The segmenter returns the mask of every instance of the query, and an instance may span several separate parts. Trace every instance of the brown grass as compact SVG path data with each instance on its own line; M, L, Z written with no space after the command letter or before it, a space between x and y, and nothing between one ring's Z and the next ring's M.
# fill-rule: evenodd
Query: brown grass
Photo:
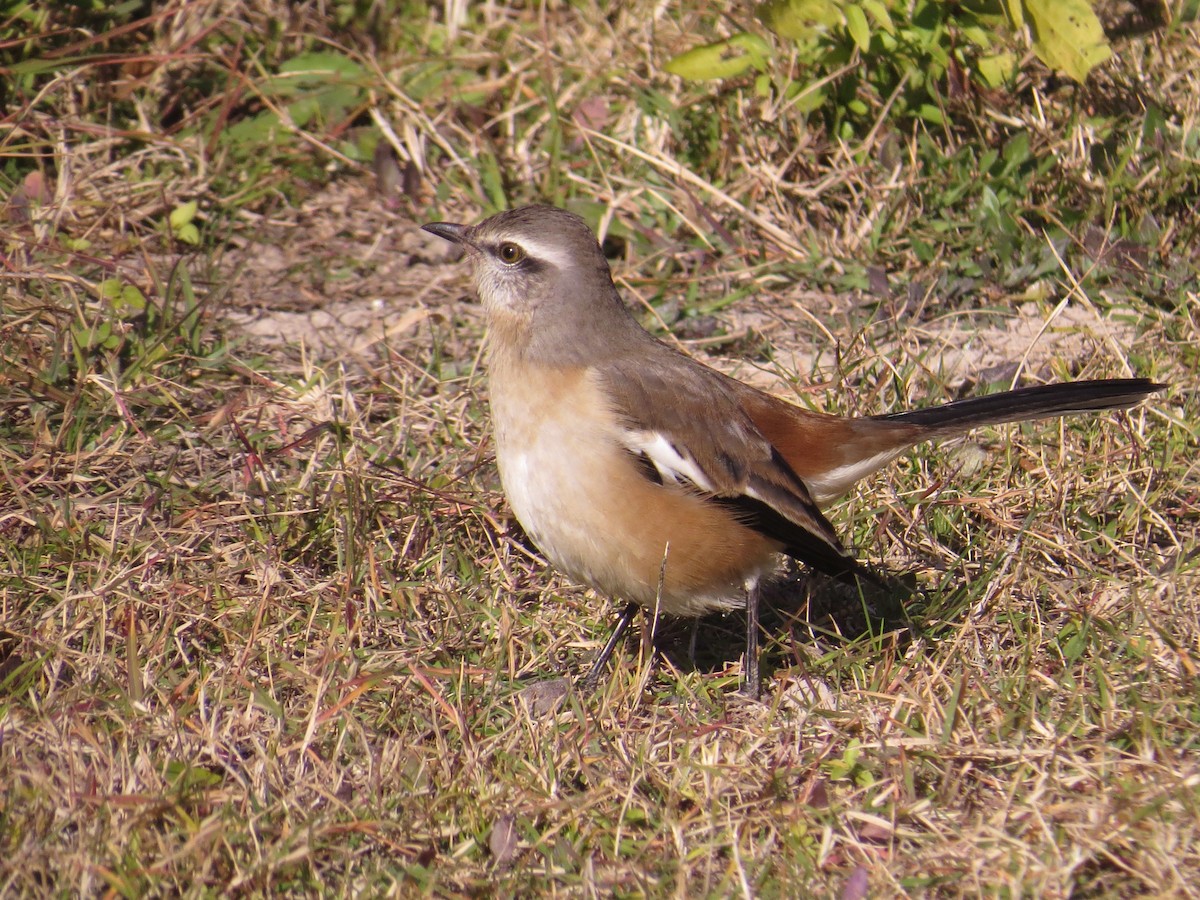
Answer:
M339 28L309 7L166 3L126 44L76 31L58 49L92 61L67 66L22 96L0 131L6 191L0 345L0 894L326 894L800 896L923 895L1194 896L1200 876L1200 778L1196 742L1200 622L1197 585L1195 204L1152 169L1128 196L1159 223L1137 276L1096 277L1081 231L1057 270L1015 290L999 274L962 282L973 253L952 242L924 263L902 243L935 219L919 144L888 127L847 148L746 87L685 86L660 74L662 61L713 29L702 14L659 7L472 11L443 55L432 49L442 12L400 9ZM560 689L591 660L617 607L550 572L508 517L491 462L479 317L461 272L415 225L536 198L603 205L611 233L625 242L616 276L632 302L714 364L828 410L874 412L945 399L974 381L1004 383L1022 369L1045 378L1143 374L1174 382L1170 393L1127 415L983 432L967 444L912 454L832 515L865 557L915 574L925 599L881 629L825 586L792 572L771 615L770 682L761 705L738 698L738 616L702 622L696 668L687 665L688 630L664 621L653 660L630 642L595 697ZM307 48L344 54L369 74L361 99L239 152L222 131L286 101L262 74ZM1156 86L1194 160L1200 76L1194 31L1130 38L1097 82L1117 96L1131 80ZM1041 104L1005 110L1060 153L1063 180L1092 178L1087 127L1035 72ZM392 128L410 192L380 197L359 139L377 122ZM720 137L707 160L692 159L667 111L709 103ZM167 215L189 199L199 200L200 248L173 240ZM111 281L140 289L149 316L113 297ZM886 269L887 291L860 284L863 259Z

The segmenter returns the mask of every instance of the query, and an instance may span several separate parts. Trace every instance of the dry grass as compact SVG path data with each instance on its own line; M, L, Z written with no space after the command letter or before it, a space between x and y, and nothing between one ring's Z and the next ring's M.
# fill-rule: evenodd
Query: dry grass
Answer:
M2 125L8 195L0 314L0 892L6 895L267 893L857 896L869 895L1194 896L1200 875L1197 533L1195 196L1178 196L1166 168L1141 173L1127 200L1159 224L1139 273L1102 276L1082 225L1058 268L1011 288L1000 274L964 274L976 260L949 232L934 260L921 260L907 240L956 206L932 207L930 159L919 143L882 129L861 147L841 147L751 90L686 87L659 74L662 61L709 31L701 14L654 7L474 11L444 55L413 50L447 34L437 15L404 8L340 31L312 10L251 3L165 5L141 32L137 57L62 69ZM771 680L762 705L737 696L738 617L703 622L696 669L686 665L687 632L665 622L653 663L631 641L596 697L558 692L598 648L615 607L551 573L506 517L490 457L479 319L461 270L414 229L420 220L478 216L487 201L604 202L610 233L625 243L617 278L646 317L716 364L827 409L872 412L947 398L968 382L1004 383L1022 370L1052 378L1142 373L1175 383L1173 391L1128 415L984 432L973 443L911 455L833 514L863 556L916 574L926 598L898 621L869 627L824 585L792 572L772 615ZM259 73L305 49L313 33L370 72L369 101L267 138L245 155L221 130L282 102ZM1197 130L1200 65L1193 33L1132 39L1101 84L1157 83L1184 136ZM1060 153L1063 183L1093 177L1085 123L1070 129L1069 96L1006 110ZM393 129L410 193L381 198L353 147L372 117ZM691 158L672 112L708 105L719 137L706 159ZM171 240L168 214L186 200L200 200L201 248ZM114 300L109 278L142 291L149 315ZM32 156L49 186L14 195ZM72 53L98 56L109 44L81 35Z

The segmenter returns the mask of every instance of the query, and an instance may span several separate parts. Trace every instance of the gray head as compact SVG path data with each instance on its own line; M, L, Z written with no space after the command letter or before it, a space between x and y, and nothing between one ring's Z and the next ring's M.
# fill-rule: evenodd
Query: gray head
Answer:
M648 337L626 309L612 281L610 269L594 233L580 216L552 206L528 206L494 215L476 226L437 222L424 225L423 229L463 246L473 264L476 287L488 317L494 352L515 352L547 365L586 363L626 350L633 343Z

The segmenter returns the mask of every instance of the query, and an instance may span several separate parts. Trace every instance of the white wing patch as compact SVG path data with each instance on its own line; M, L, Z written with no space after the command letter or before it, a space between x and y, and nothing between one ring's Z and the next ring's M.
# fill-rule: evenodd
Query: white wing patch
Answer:
M695 462L681 454L674 444L663 433L646 431L626 431L623 436L623 443L628 449L645 457L655 467L663 483L689 483L704 491L714 492L713 484Z

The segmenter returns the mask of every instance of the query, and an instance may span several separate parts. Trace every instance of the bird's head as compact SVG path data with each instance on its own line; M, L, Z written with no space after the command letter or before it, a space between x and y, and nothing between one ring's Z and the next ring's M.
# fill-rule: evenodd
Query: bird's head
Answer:
M442 222L424 224L423 229L462 246L473 264L475 283L493 334L493 346L500 342L525 352L531 349L544 359L555 360L564 355L579 357L598 350L604 341L619 343L630 335L629 326L634 323L614 287L608 263L593 231L580 216L553 206L526 206L492 216L476 226Z

